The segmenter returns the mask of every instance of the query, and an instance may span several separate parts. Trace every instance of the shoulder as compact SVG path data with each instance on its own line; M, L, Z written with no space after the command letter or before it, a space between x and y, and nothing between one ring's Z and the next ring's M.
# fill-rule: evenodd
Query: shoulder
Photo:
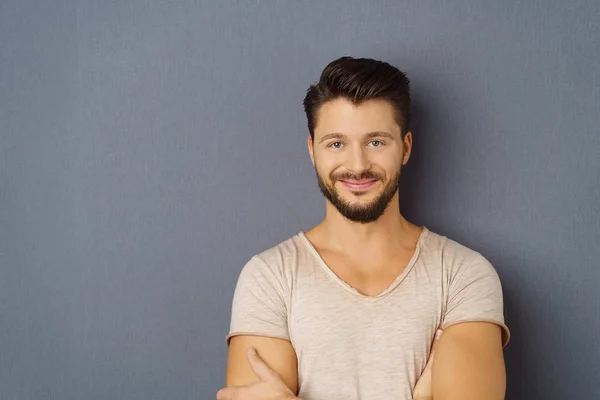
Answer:
M442 267L448 275L449 278L454 277L467 271L477 272L481 274L487 274L496 275L495 269L487 258L481 253L446 236L430 231L428 233L427 247L428 252L435 255L441 263Z
M294 270L297 268L299 259L305 256L306 248L302 242L304 240L299 233L269 248L263 250L253 255L245 264L240 274L241 277L249 276L275 279L276 281L287 282L294 274Z

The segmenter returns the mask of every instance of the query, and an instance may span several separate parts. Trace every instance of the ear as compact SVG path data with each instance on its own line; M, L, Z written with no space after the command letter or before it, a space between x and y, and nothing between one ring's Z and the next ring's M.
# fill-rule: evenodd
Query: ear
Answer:
M313 165L313 167L315 163L314 160L314 145L312 137L309 134L307 144L310 158Z
M408 163L411 154L412 148L412 132L408 131L405 136L403 142L403 156L402 165L404 165Z

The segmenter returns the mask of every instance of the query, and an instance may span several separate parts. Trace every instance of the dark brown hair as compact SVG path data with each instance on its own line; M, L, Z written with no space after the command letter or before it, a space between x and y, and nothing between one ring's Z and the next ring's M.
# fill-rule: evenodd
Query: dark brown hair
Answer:
M357 104L372 99L380 99L389 101L396 112L396 120L401 129L402 139L409 130L410 114L410 83L404 72L385 62L366 58L342 57L328 64L324 69L318 82L310 86L303 102L308 122L308 128L311 136L314 140L314 129L316 125L317 112L324 103L339 98L345 98Z

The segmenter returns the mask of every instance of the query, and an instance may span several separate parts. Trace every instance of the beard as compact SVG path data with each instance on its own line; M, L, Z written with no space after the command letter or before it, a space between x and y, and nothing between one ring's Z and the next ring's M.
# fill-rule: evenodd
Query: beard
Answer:
M340 195L338 191L334 186L337 181L346 179L359 180L375 179L383 182L383 178L380 175L370 171L365 171L359 175L355 175L347 173L343 174L339 174L331 176L331 185L326 182L320 175L317 169L315 168L318 184L322 193L344 217L353 222L364 223L362 224L373 222L380 218L387 208L398 189L401 171L399 170L385 186L382 192L374 199L367 203L354 203L343 199ZM351 192L358 196L365 194L362 192Z

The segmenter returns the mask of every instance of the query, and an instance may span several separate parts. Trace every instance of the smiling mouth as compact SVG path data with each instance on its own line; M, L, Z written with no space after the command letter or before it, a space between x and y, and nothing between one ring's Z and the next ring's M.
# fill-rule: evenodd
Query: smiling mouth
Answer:
M372 179L370 180L363 180L359 181L353 180L340 180L341 183L347 188L352 191L363 191L367 190L373 186L377 181L378 180Z

